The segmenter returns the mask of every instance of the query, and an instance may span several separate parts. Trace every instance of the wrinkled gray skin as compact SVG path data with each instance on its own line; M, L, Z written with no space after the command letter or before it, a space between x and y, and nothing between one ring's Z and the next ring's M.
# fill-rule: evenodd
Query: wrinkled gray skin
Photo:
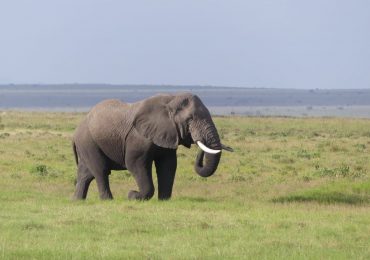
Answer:
M155 163L158 182L158 199L167 199L171 197L172 189L176 171L177 161L176 151L179 145L183 145L189 148L195 141L200 141L209 148L221 150L221 142L215 126L208 110L197 96L187 93L176 95L157 95L137 103L125 104L118 100L106 100L94 106L77 128L73 138L73 148L78 169L77 176L76 190L74 195L75 199L85 199L91 181L95 178L101 199L113 199L109 184L109 177L111 170L129 170L133 175L140 191L129 191L128 199L145 200L152 198L154 191L152 176L152 163ZM205 177L211 176L216 170L220 160L221 152L217 154L210 154L200 151L195 162L195 170L200 176Z

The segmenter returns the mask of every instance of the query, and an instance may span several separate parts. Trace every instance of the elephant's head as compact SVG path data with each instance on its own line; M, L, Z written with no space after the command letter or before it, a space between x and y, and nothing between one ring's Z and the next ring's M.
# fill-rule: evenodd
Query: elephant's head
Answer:
M189 93L175 95L158 95L148 99L140 103L134 121L134 126L137 131L145 137L150 139L157 145L161 147L175 149L181 144L189 148L192 143L196 143L202 149L197 156L195 164L195 169L198 174L203 177L207 177L211 175L216 171L221 155L221 149L232 150L231 148L222 145L215 125L208 110L198 97Z

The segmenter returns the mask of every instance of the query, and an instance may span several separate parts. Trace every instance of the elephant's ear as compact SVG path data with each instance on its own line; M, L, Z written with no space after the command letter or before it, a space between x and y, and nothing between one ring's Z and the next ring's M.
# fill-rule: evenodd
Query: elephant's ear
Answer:
M176 126L172 119L170 117L170 113L167 108L167 104L172 98L172 96L155 96L144 101L140 103L134 119L133 125L137 132L147 138L153 141L153 143L161 147L166 148L177 149L179 141Z

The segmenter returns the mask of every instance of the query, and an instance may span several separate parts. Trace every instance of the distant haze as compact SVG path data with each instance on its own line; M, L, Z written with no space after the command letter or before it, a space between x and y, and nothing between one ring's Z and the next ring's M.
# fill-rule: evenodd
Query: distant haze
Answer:
M51 111L88 111L99 102L105 99L119 99L124 102L131 103L139 101L159 93L168 93L191 92L198 95L213 115L227 115L270 116L283 116L306 117L317 116L370 118L370 89L336 90L273 89L263 88L217 87L193 86L178 86L132 85L82 84L54 85L0 85L0 112L4 110Z
M134 1L94 0L65 0L61 1L39 0L0 0L0 84L18 83L80 83L202 85L276 88L325 89L345 88L350 89L370 88L370 0L313 0L309 1L283 0L256 1L236 0L138 0Z

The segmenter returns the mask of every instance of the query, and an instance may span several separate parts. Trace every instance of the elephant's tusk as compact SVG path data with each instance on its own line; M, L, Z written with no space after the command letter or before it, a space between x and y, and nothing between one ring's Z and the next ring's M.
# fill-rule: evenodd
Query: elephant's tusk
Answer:
M211 149L204 145L202 142L198 141L197 140L197 144L204 152L212 154L216 154L220 152L221 152L221 150L217 150Z
M234 152L233 148L230 147L223 144L221 144L222 148L223 149L230 152Z

